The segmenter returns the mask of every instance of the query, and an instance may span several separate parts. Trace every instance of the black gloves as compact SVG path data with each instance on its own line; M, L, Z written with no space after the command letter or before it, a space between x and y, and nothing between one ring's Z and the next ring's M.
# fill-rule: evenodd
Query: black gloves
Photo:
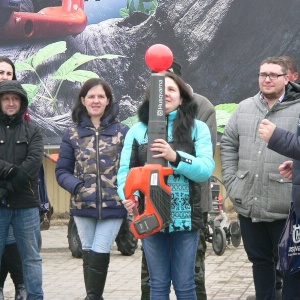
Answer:
M5 181L0 181L0 199L5 198L6 198L8 194L7 187L7 182Z
M20 192L24 191L24 187L27 186L29 186L31 178L29 174L24 170L21 168L17 166L13 166L15 167L12 167L7 176L6 179L11 182L16 192Z
M0 199L8 197L9 193L13 193L14 191L14 189L11 183L5 180L1 180L0 183Z

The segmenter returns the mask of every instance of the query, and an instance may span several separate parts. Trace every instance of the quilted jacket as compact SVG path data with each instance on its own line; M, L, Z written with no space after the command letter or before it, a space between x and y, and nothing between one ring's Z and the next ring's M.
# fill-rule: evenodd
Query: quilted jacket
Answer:
M56 165L56 177L59 185L71 193L70 212L71 215L88 217L100 219L121 218L126 217L127 213L120 200L117 190L117 172L119 167L120 155L123 145L125 136L128 130L127 126L117 121L110 122L109 116L102 121L99 130L96 129L88 116L83 116L81 122L78 126L71 128L65 132L61 145L59 154L59 158Z

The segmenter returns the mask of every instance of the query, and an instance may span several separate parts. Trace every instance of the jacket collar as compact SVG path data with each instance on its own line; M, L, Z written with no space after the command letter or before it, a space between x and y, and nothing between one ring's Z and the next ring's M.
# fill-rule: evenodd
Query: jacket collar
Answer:
M78 133L79 137L84 137L94 135L96 131L96 129L93 124L91 120L88 115L84 115L81 117L81 121L77 128L78 128ZM102 120L99 131L104 135L110 136L115 135L117 130L116 126L112 126L118 123L117 119L116 121L111 122L111 117L109 116Z

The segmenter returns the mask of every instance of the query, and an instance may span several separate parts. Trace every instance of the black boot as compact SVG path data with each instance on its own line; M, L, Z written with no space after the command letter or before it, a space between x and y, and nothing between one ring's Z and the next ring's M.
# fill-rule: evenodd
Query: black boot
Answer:
M0 300L4 300L3 288L1 286L0 291Z
M26 290L24 284L20 284L15 287L15 300L26 300L27 296Z
M88 276L89 262L88 264L89 251L87 251L83 250L82 254L83 264L83 269L84 279L86 291L87 293L87 280Z
M101 300L103 293L107 275L108 268L110 257L110 253L97 253L93 251L89 251L89 265L87 283L87 295L85 300Z

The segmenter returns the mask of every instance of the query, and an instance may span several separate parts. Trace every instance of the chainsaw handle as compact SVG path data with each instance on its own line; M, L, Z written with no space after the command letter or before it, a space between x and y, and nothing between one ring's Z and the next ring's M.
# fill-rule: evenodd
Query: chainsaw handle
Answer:
M133 201L134 203L135 204L133 208L132 207L133 216L136 217L139 215L138 209L136 204L137 204L138 201L139 203L139 197L135 195L133 195L133 197L131 199L132 203Z
M153 180L151 177L153 171L157 171L160 176L157 180L163 188L171 192L171 188L167 185L166 185L164 181L164 177L173 174L173 169L168 167L164 167L159 164L151 164L141 167L136 167L131 169L128 174L124 188L125 199L131 199L134 195L135 192L139 190L145 194L149 194L150 186Z

